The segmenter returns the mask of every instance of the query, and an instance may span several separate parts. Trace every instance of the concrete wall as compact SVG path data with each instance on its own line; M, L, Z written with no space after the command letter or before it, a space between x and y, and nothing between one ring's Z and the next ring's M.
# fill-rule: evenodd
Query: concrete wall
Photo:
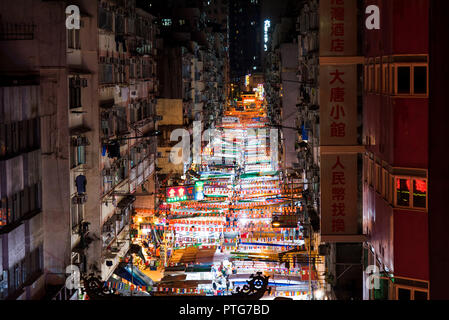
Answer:
M158 99L156 109L156 114L163 117L162 121L159 121L158 124L159 126L168 125L176 125L183 126L183 107L181 99Z
M281 45L281 69L282 73L281 78L283 90L282 103L282 126L291 127L296 127L296 120L297 108L296 106L299 93L299 83L290 81L297 81L296 74L298 67L298 49L296 43L285 43ZM291 129L282 129L284 141L284 167L292 167L294 162L296 162L297 156L295 149L296 137L296 131Z

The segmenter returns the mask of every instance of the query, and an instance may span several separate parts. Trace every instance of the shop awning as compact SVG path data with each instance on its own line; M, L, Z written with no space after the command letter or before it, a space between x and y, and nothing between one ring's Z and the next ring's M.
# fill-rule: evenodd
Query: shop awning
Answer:
M119 265L115 271L114 270L114 274L136 285L141 286L152 286L153 282L150 278L146 276L139 270L137 266L135 266L131 269L132 268L128 265Z

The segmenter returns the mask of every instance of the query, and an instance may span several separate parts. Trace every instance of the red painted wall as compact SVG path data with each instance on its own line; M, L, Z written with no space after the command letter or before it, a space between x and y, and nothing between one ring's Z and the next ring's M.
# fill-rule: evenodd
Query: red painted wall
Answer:
M370 143L374 144L366 148L389 163L393 163L394 159L394 135L395 131L394 126L394 114L392 106L391 108L392 99L388 96L384 96L376 94L367 94L364 98L363 115L364 123L363 130L364 132L363 136L374 137L375 141Z
M395 37L394 38L393 52L396 54L411 54L416 53L423 54L427 54L429 45L428 41L429 39L428 17L429 13L429 0L383 0L385 1L392 2L394 7L393 12L393 21Z
M365 30L365 55L368 57L384 56L394 54L427 54L429 42L428 32L429 0L365 0L365 8L370 5L377 5L380 10L381 30Z
M428 99L412 99L394 98L377 94L364 94L363 123L364 136L375 136L375 144L366 149L395 167L428 168ZM429 280L428 225L428 214L423 212L400 210L394 209L371 188L364 184L363 192L364 231L368 233L370 242L378 255L382 255L379 246L384 248L383 262L389 265L393 264L394 275L425 280ZM365 7L372 4L379 6L381 17L381 30L364 30L365 57L379 57L391 55L416 54L427 54L429 43L428 30L429 0L365 0Z
M423 280L429 280L429 268L428 261L429 257L428 250L428 213L403 210L394 210L394 259L395 263L394 274L398 276Z
M373 246L378 256L380 256L382 261L390 270L394 270L394 253L393 230L393 209L373 188L365 184L363 188L363 197L364 201L363 205L364 211L364 231L368 237L369 241Z
M406 99L398 98L393 101L394 119L394 160L392 165L397 167L418 168L428 168L428 99Z

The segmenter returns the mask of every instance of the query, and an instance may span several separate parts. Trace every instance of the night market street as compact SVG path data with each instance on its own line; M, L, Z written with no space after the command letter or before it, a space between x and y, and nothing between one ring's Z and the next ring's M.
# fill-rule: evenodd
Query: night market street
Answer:
M340 315L339 307L361 316L348 306L374 302L362 312L384 311L380 304L392 301L449 301L449 242L447 205L449 173L447 136L449 53L448 0L0 0L0 301L54 301L88 307L102 301L136 316L146 316L157 309L183 320L199 318L282 318L291 308L299 316L303 306L310 306L315 314L325 311Z

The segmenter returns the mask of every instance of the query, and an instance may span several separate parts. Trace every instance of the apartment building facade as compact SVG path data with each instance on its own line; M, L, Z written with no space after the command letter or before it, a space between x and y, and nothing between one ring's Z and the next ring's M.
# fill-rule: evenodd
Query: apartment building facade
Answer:
M382 29L365 32L364 43L365 48L364 79L364 127L363 134L366 150L364 157L363 189L364 231L368 237L364 250L367 265L377 265L382 275L381 285L379 289L364 287L364 299L428 300L429 294L429 245L428 222L430 213L428 209L429 125L429 1L366 1L366 5L374 4L380 7Z
M3 299L76 299L76 292L65 287L67 265L76 265L82 273L93 272L106 281L118 263L120 254L126 251L135 192L143 184L154 179L155 130L155 109L158 86L156 75L155 42L157 31L153 16L135 7L135 1L57 1L49 2L25 0L2 6L3 13L1 41L2 51L1 71L2 75L1 173L1 275ZM80 29L66 29L67 5L76 5L80 10ZM15 17L13 22L6 17Z

